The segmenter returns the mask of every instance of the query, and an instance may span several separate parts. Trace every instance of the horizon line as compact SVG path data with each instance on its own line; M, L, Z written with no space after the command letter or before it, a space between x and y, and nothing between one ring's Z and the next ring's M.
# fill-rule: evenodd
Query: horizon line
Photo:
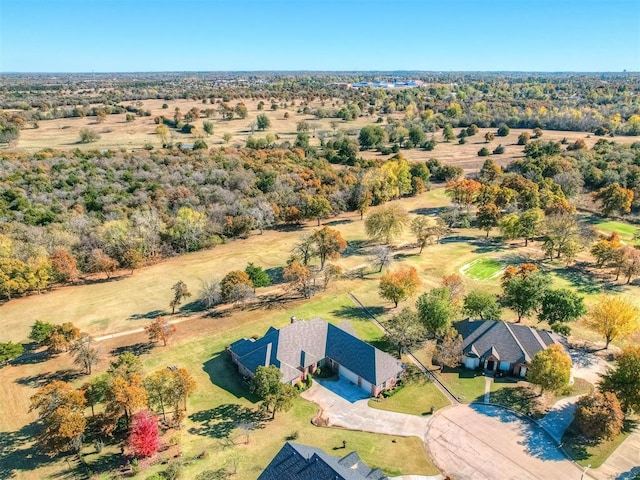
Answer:
M382 73L397 74L401 73L434 74L457 73L504 73L529 74L638 74L640 70L535 70L422 70L402 69L384 70L380 69L358 70L346 70L340 69L336 70L290 69L268 69L250 70L238 69L236 70L142 70L138 71L130 70L97 70L83 71L79 70L69 71L0 71L0 75L49 75L72 74L166 74L189 73L283 73L354 73L358 74L367 73Z

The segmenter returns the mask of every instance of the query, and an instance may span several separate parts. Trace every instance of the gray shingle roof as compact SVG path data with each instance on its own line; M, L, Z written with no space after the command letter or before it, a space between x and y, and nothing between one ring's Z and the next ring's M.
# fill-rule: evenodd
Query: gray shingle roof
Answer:
M552 332L534 329L528 326L499 321L488 320L482 321L468 319L454 323L454 326L463 338L463 354L485 358L491 354L497 357L500 361L514 363L529 362L537 352L555 343L563 345L562 337Z
M238 357L239 362L252 372L259 366L268 364L278 366L283 373L283 381L288 382L299 376L301 367L306 367L324 358L329 357L372 384L378 385L396 376L402 369L402 362L355 337L351 325L336 326L318 318L308 321L297 321L278 330L271 327L262 338L255 340L242 339L231 344L230 348Z
M371 469L362 462L357 453L353 452L342 458L332 456L319 449L299 444L287 442L276 455L257 480L384 480L388 478L378 469Z

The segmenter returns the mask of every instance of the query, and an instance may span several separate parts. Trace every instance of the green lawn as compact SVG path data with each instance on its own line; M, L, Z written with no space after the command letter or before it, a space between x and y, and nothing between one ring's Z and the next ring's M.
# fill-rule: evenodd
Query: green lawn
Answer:
M178 365L186 368L197 378L198 390L189 401L188 417L181 432L183 456L189 458L206 451L206 458L192 461L186 468L184 478L192 478L201 471L227 464L235 459L239 459L238 474L233 477L241 480L255 478L288 438L298 442L321 448L331 454L341 456L355 450L369 466L382 468L387 475L414 474L436 474L437 470L428 457L419 438L404 438L316 427L309 422L317 410L317 406L300 398L296 400L292 411L278 413L275 420L263 420L257 412L259 404L249 392L224 351L224 347L236 339L264 333L269 325L281 326L287 323L291 313L305 320L319 315L330 321L340 322L349 319L358 333L368 340L379 338L383 334L370 322L357 315L349 296L332 294L315 298L286 310L243 312L235 316L236 324L230 322L220 326L220 331L199 339L155 349L152 355L144 357L145 369L150 372L168 365ZM255 421L257 428L251 435L249 445L241 443L237 423L248 420ZM157 466L140 473L139 478L145 478L152 472L167 467ZM347 441L347 449L341 450L342 440Z
M497 260L493 258L478 258L463 266L461 269L462 273L470 278L483 281L492 279L498 276L504 268L502 264Z
M275 420L257 421L258 427L253 433L249 444L228 444L227 439L237 438L239 434L235 428L240 421L253 418L261 418L256 413L258 405L237 374L233 365L224 353L216 355L207 352L218 352L233 338L246 335L241 331L233 331L214 338L195 341L157 357L150 357L146 363L152 369L171 364L178 364L198 373L200 389L190 402L190 414L182 437L183 449L187 454L193 456L205 450L211 452L206 459L197 461L188 467L188 479L204 469L226 464L238 456L241 460L239 472L234 478L243 479L255 478L287 439L321 448L331 454L342 455L355 450L369 466L382 468L388 475L413 474L435 474L437 470L430 461L420 440L416 438L393 438L381 435L316 427L309 422L317 410L317 406L300 398L295 401L293 409L289 412L278 413ZM347 449L341 450L342 440L347 441Z
M593 385L583 379L576 378L574 384L566 391L558 394L546 393L541 397L539 387L522 380L518 381L510 378L504 378L500 379L494 379L492 383L490 402L505 406L524 414L531 414L533 418L542 418L553 405L559 400L565 397L586 394L592 391Z
M470 402L475 400L484 396L485 390L485 376L474 370L459 367L454 369L445 368L443 372L436 374L442 383L444 383L451 392L455 396L462 402Z
M622 443L627 438L631 432L635 423L626 419L624 429L615 439L594 444L589 444L585 443L583 438L570 427L563 436L562 441L564 448L577 463L584 467L589 465L593 468L599 468L606 460Z
M387 398L369 400L369 406L378 409L414 415L426 415L430 413L431 407L438 409L446 406L450 404L446 397L442 394L434 384L430 382L426 382L422 384L414 383L402 387L398 392Z
M595 224L596 229L605 233L609 234L613 232L617 232L621 240L634 243L634 236L639 233L639 227L626 223L618 221L606 221L604 222L599 222Z

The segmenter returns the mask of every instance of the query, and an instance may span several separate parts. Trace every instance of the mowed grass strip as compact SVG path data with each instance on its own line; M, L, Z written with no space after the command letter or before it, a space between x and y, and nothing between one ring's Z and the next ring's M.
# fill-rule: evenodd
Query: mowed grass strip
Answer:
M483 281L495 278L503 269L503 265L497 260L493 258L478 258L463 266L460 270L463 274L473 279Z
M639 229L635 226L630 224L618 221L605 221L607 222L597 223L596 225L596 229L604 233L609 234L616 232L619 236L621 240L630 243L637 243L634 237L639 233Z
M368 403L370 407L383 410L421 416L429 414L432 407L437 410L450 404L446 397L442 394L434 384L426 381L424 384L410 384L403 387L396 393L387 398L378 399L371 399Z

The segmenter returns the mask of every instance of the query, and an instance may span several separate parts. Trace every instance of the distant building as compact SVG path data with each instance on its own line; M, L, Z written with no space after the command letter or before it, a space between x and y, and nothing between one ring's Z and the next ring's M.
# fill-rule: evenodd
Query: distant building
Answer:
M408 80L404 81L367 81L352 83L350 86L353 88L362 88L367 87L388 89L397 88L411 88L421 86L423 85L423 82L414 80Z
M380 469L372 469L365 465L356 452L352 452L341 458L330 455L319 449L299 444L287 442L277 454L258 478L258 480L388 480Z
M297 321L292 316L292 323L280 329L270 328L261 339L241 339L230 345L229 351L241 374L247 377L252 377L259 366L275 365L282 373L282 381L294 385L315 372L317 368L329 367L343 377L373 396L379 395L381 391L394 387L404 371L403 365L399 360L359 339L348 323L336 326L318 318L307 321Z
M490 371L504 371L514 375L524 377L531 359L540 351L554 344L564 345L562 337L552 332L532 328L528 326L499 321L487 320L483 321L468 319L454 323L454 326L463 338L463 354L462 361L465 367L472 369L480 367Z

